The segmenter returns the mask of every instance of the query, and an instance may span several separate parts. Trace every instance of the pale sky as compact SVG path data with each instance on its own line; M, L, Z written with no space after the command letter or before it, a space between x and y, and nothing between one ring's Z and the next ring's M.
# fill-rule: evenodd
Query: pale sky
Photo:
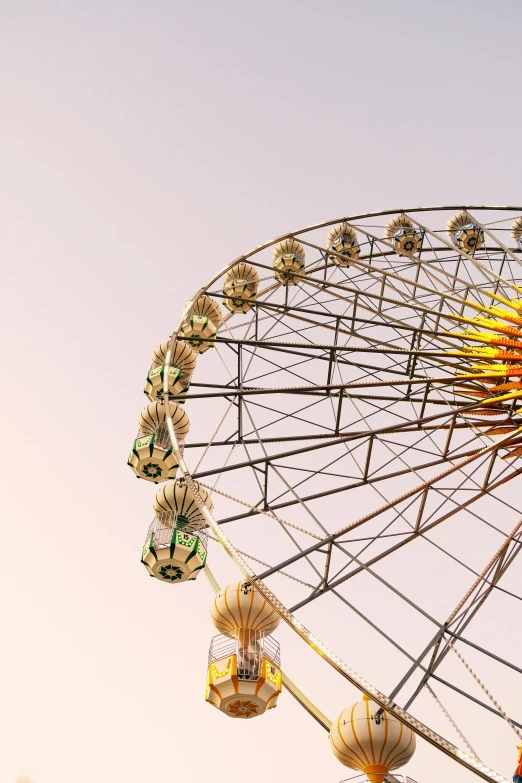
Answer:
M4 0L0 4L0 93L2 109L0 245L3 264L3 404L7 418L2 435L4 641L1 648L1 783L118 783L228 781L239 776L251 783L286 780L336 782L349 775L330 754L326 733L283 692L277 710L253 722L230 721L204 703L207 650L214 632L207 615L212 595L204 576L177 591L150 581L138 560L151 514L151 488L135 480L126 463L143 400L142 388L153 348L173 330L185 301L228 261L278 234L349 213L435 204L520 204L518 153L521 5L515 0L445 2L368 0L187 2L79 0L70 3ZM281 629L285 670L332 718L358 696L328 670L307 683L310 653ZM410 772L421 783L445 776L472 779L420 746ZM511 759L500 771L511 775Z

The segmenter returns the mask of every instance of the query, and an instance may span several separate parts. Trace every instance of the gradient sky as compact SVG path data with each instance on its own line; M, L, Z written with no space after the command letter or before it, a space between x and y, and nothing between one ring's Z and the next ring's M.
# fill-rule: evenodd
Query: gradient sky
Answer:
M0 781L42 783L131 783L244 779L250 783L285 780L336 782L348 774L329 753L326 735L287 695L267 718L247 723L228 721L203 702L206 656L213 630L207 617L211 594L204 577L177 593L150 583L138 559L151 514L149 487L135 480L125 463L143 401L142 387L153 347L170 333L186 300L229 260L278 234L349 213L447 203L520 204L518 164L522 5L514 0L445 2L367 0L187 2L75 0L71 3L3 0L0 4L1 220L4 427L1 454L4 548L0 576L3 599ZM358 695L327 672L310 686L312 698L332 717ZM410 771L422 783L439 777L471 778L422 750ZM308 651L282 631L287 673L306 690Z

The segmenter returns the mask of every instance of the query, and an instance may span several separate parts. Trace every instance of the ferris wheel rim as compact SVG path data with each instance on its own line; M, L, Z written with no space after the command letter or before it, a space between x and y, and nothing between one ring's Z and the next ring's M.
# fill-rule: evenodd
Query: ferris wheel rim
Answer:
M286 608L243 559L204 503L196 484L180 450L171 415L167 377L173 345L182 324L195 301L208 290L232 266L289 237L297 236L338 223L402 213L416 213L458 210L522 211L522 206L467 206L461 205L406 208L373 212L321 222L293 232L287 232L239 256L222 269L186 303L178 323L170 338L165 365L167 369L163 398L166 412L166 421L173 448L183 475L190 485L197 503L212 530L231 558L247 580L252 582L290 627L340 674L403 723L447 755L484 779L504 783L507 779L448 741L391 700L358 674L324 645Z
M381 217L401 213L413 213L438 212L454 210L481 210L522 212L522 206L488 205L470 205L458 204L456 205L446 205L408 208L403 207L340 217L310 225L294 231L286 232L260 245L256 246L246 253L238 256L223 268L207 282L205 286L201 287L196 295L191 301L195 301L201 293L206 290L232 266L242 260L248 258L277 243L289 237L304 234L330 225L375 217Z
M355 221L375 217L382 217L399 213L418 213L454 210L481 210L522 212L522 206L506 206L502 205L492 206L465 205L460 204L456 205L450 205L419 207L409 208L403 207L359 214L351 216L345 216L313 224L291 232L286 232L260 245L256 246L246 253L238 256L224 267L203 286L199 289L197 294L188 302L192 303L230 268L235 264L244 259L249 258L267 248L291 236L303 234L338 223ZM187 312L191 307L186 307ZM185 313L185 309L182 318Z

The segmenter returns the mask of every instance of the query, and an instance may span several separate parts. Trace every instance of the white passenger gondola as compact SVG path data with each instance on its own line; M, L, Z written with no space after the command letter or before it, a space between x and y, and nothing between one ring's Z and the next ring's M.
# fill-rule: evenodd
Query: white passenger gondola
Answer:
M282 683L279 644L269 635L279 624L280 616L253 585L245 581L229 585L215 596L211 609L211 620L221 634L212 640L209 656L206 697L207 701L230 717L246 719L255 717L276 706Z
M162 482L174 478L179 465L171 444L165 420L165 409L162 402L155 402L150 404L141 412L139 422L139 431L127 462L137 477L156 483ZM188 433L190 425L187 414L179 404L172 402L170 406L170 410L176 435L182 444L185 437Z
M477 223L473 221L467 211L461 211L450 218L447 223L446 228L446 233L456 247L468 254L472 254L484 244L484 233L481 227Z
M224 298L223 303L225 307L234 313L247 313L251 308L252 304L256 299L259 280L259 276L256 269L250 264L243 261L236 264L225 273L223 284L223 290Z
M205 295L199 298L193 303L181 328L179 334L196 353L203 353L214 345L215 338L222 318L221 306L210 297Z
M390 219L385 227L384 233L386 238L390 240L395 251L401 256L411 257L419 250L421 243L421 235L420 231L416 230L412 221L408 216L401 214Z
M380 709L377 703L363 696L363 700L345 709L332 724L330 732L330 743L332 751L338 760L345 766L365 773L370 783L383 783L387 774L409 762L415 751L416 743L415 735L411 729L400 722L391 714Z
M328 234L327 239L327 249L334 252L330 257L333 262L340 266L349 266L360 257L360 248L355 230L345 222L333 228Z
M275 246L273 252L273 257L274 275L277 281L285 285L296 285L304 273L305 253L303 246L294 239L286 239Z
M196 365L196 355L186 342L176 340L173 347L168 372L168 389L170 395L185 395L190 385L190 379ZM152 366L147 376L144 391L151 401L160 400L163 394L166 368L165 364L168 350L168 340L156 347L152 359ZM183 403L183 397L178 402Z
M522 250L522 217L517 217L513 222L511 229L511 235L512 239L516 242L518 249Z
M182 478L169 482L158 490L153 505L156 515L149 529L142 555L142 562L151 576L169 584L193 580L205 565L207 556L206 543L206 535L203 529L206 521L196 502L190 485ZM213 506L210 496L203 487L196 485L206 507L211 511Z

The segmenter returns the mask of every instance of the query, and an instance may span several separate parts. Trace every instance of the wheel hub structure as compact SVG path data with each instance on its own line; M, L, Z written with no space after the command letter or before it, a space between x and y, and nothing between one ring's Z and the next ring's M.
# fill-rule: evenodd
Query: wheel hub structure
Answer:
M492 766L509 767L513 735L521 730L516 715L521 669L511 661L522 638L515 619L520 609L519 580L522 525L519 500L522 466L522 255L520 245L522 207L452 206L395 210L337 219L287 234L236 259L200 289L186 305L166 350L163 392L167 426L178 469L197 502L209 536L208 568L218 541L241 570L296 633L346 679L418 735L486 780L505 780ZM198 352L194 308L202 300L220 305L201 348L188 391L173 395L168 379L174 348L184 341ZM181 442L170 417L175 403L184 404L191 422L190 438ZM211 512L201 492L210 493L214 506Z

